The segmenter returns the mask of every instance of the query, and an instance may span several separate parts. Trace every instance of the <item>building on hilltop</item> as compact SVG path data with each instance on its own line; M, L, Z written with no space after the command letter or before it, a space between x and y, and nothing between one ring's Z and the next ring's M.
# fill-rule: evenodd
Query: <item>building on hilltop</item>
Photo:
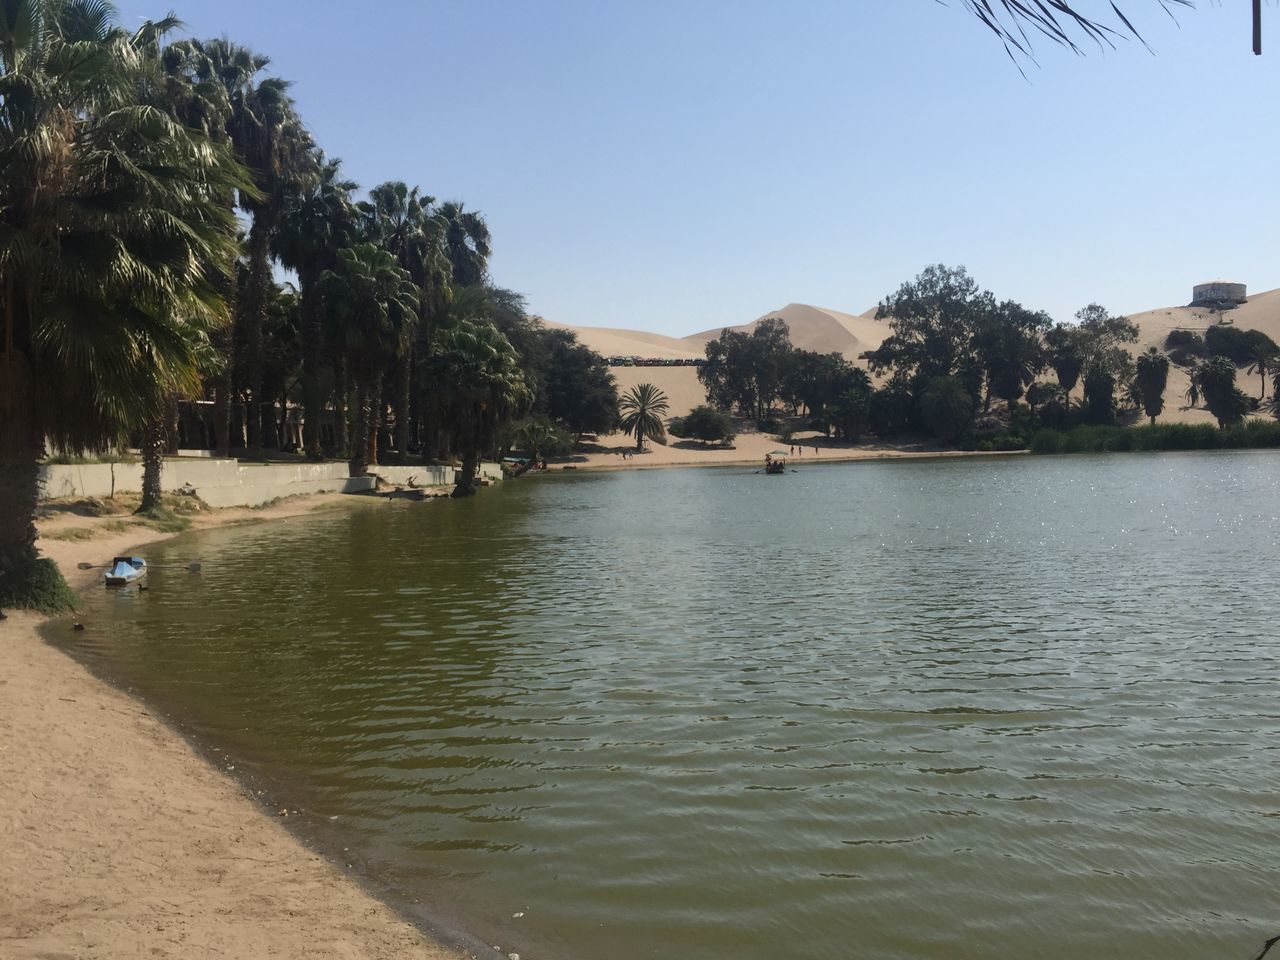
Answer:
M1246 302L1246 284L1220 280L1216 280L1198 284L1193 287L1193 297L1190 306L1229 309Z

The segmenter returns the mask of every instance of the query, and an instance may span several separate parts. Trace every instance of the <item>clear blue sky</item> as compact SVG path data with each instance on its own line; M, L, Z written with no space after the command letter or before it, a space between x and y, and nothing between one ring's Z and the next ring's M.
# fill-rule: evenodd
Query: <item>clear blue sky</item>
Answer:
M1134 41L1081 59L1044 41L1025 82L992 36L959 8L922 0L645 0L379 0L358 5L332 0L120 0L125 24L175 11L195 36L225 35L270 56L277 74L292 80L299 108L320 144L364 186L399 178L484 212L494 235L493 279L526 294L532 311L565 323L641 328L678 335L744 321L793 300L861 313L932 261L966 265L983 286L1064 319L1090 300L1122 313L1185 302L1195 281L1221 277L1246 281L1254 291L1278 286L1280 10L1264 5L1265 55L1250 53L1248 3L1201 0L1172 23L1153 0L1117 0L1155 48L1154 57Z

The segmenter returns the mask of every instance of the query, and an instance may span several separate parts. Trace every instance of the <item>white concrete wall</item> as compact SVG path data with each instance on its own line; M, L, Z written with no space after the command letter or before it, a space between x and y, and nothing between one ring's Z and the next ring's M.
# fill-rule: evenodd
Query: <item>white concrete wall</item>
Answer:
M162 489L173 492L188 485L210 506L253 506L283 497L328 491L351 492L373 488L373 477L351 478L346 463L242 464L232 459L166 459L161 478ZM40 469L41 498L77 496L105 497L111 495L114 469L114 492L140 492L142 482L142 464L47 465Z
M411 476L419 487L452 485L455 481L455 467L444 465L418 466L401 466L373 465L368 470L390 484L406 485Z

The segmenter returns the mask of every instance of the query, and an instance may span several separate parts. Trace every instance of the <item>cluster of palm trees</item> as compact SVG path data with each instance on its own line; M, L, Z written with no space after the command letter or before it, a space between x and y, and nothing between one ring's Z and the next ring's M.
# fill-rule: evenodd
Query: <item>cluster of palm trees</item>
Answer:
M460 454L470 463L530 396L512 345L490 320L489 233L481 216L395 181L375 187L359 203L338 162L323 155L299 116L285 81L267 74L268 59L225 39L167 41L178 22L170 18L125 31L102 0L11 0L0 6L0 495L0 597L13 594L36 562L34 517L38 462L50 445L66 451L104 450L135 438L147 466L143 508L157 501L161 458L174 436L177 400L212 395L214 445L225 455L232 446L279 447L293 394L302 398L304 452L320 458L322 423L333 421L330 449L362 471L379 453ZM297 273L296 288L276 282L276 263Z

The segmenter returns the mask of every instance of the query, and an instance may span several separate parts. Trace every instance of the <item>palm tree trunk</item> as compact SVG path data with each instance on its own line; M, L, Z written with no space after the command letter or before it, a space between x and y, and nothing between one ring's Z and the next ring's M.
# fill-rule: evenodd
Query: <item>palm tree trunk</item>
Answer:
M356 427L352 454L349 464L350 476L363 476L367 474L369 445L368 436L370 419L368 391L362 378L357 381L354 418Z
M309 281L304 287L301 306L304 337L303 375L303 391L304 409L303 436L305 453L309 460L318 461L322 459L320 436L321 421L323 414L323 399L320 392L319 375L323 350L323 332L319 304L313 291L314 283Z
M176 457L180 448L181 426L181 418L180 399L177 393L171 394L166 427L166 454Z
M39 494L39 462L44 452L44 438L31 413L35 405L34 386L24 351L29 350L29 329L18 326L24 319L16 303L15 279L11 273L5 279L4 334L0 349L0 512L0 595L8 604L23 605L43 599L34 595L38 555L35 545L37 534L34 522Z
M469 445L462 459L462 465L456 476L456 482L452 496L457 497L469 496L475 494L474 479L479 463L479 452Z
M399 457L399 463L408 463L408 451L410 432L411 415L410 408L412 377L414 361L414 349L410 347L398 364L396 387L395 436L394 444Z
M345 357L340 357L338 363L335 394L335 435L336 455L341 458L346 458L350 456L350 446L348 408L349 385L348 380L348 365Z
M142 499L137 512L143 513L161 505L163 457L166 445L166 432L163 419L155 419L144 426L142 438L142 452L144 468L142 487Z
M214 348L221 355L224 365L215 381L213 423L217 456L225 458L230 456L231 401L233 390L234 337L230 329L216 333L214 340Z
M372 390L367 415L367 431L366 438L367 442L366 465L378 465L378 444L383 420L382 379L378 378Z
M255 215L249 236L249 275L248 294L242 315L246 353L244 370L250 401L246 413L249 448L258 448L265 445L262 427L264 396L264 370L262 360L262 332L265 321L267 290L270 279L269 251L268 246L270 231L265 214Z
M38 464L43 452L43 445L33 439L21 424L0 420L0 594L11 603L22 599L26 588L26 578L38 557L35 545L37 533L34 523L39 491Z

